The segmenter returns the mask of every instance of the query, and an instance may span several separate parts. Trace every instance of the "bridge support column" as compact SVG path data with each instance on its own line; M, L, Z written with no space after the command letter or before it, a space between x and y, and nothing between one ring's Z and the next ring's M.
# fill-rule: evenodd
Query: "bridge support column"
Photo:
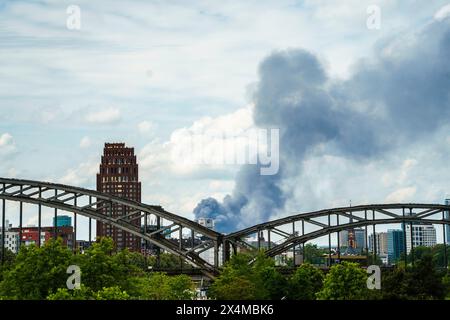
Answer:
M23 218L23 204L20 200L19 209L19 234L18 249L20 250L22 240L22 236ZM21 194L23 190L23 186L20 186L20 192Z
M156 252L157 258L156 265L159 270L160 268L161 261L160 259L161 251L160 247L156 247ZM158 215L156 218L157 228L158 231L161 227L161 219ZM162 236L162 235L158 233L157 236Z
M223 240L222 248L223 264L230 260L230 242L226 240Z
M443 235L444 253L444 266L446 270L448 267L447 247L446 238L448 235L446 232L446 225L447 224L443 223ZM445 211L442 211L442 218L444 222L445 220Z
M42 210L42 206L39 202L38 207L38 242L38 247L41 247L41 224ZM39 189L39 198L42 198L42 194L41 192L42 188L40 186Z
M3 265L5 261L5 251L6 253L5 246L5 236L6 228L5 223L6 223L5 219L6 211L5 205L5 201L3 198L2 203L2 229L1 248L1 255L2 253L1 260L1 264ZM4 184L3 189L5 189L5 185Z
M214 265L217 269L219 266L219 243L218 241L214 241Z

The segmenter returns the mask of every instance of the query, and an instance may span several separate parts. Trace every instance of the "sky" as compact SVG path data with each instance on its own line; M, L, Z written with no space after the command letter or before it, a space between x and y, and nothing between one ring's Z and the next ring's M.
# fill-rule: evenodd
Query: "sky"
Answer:
M193 219L194 210L203 199L215 198L221 207L245 198L246 202L236 211L224 209L226 217L233 220L235 228L294 213L352 204L403 202L442 203L450 194L448 166L450 147L448 84L448 61L435 61L449 48L442 45L447 38L449 5L447 1L365 1L359 0L337 1L316 0L294 1L116 1L0 1L0 176L50 181L93 189L104 142L123 142L134 147L138 156L143 202L162 205L166 210ZM173 156L173 151L184 146L186 136L213 130L230 130L238 135L248 129L280 127L280 174L254 183L246 167L238 164L191 164ZM380 10L379 28L368 27L373 4ZM67 9L74 5L80 10L79 29L68 26L74 13ZM310 99L306 107L299 103L282 104L288 99ZM214 150L217 140L209 139L204 145ZM261 207L259 199L279 197ZM286 75L297 72L303 76L300 80ZM293 116L283 108L299 108ZM30 212L27 223L35 223L35 216ZM334 103L322 102L324 95ZM43 221L52 219L50 211Z

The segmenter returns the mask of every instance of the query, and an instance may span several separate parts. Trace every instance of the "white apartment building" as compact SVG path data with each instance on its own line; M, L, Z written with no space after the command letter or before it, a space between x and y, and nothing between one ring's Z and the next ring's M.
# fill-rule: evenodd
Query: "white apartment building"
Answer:
M17 232L10 231L11 225L7 219L5 222L5 247L6 249L11 251L14 253L18 253L19 245L19 233ZM1 246L3 240L2 237L2 227L0 227L0 244Z
M434 226L430 224L412 224L412 240L411 237L411 226L408 224L406 224L406 237L407 253L410 254L412 244L414 247L421 246L431 247L436 245L437 241L436 238L436 230Z

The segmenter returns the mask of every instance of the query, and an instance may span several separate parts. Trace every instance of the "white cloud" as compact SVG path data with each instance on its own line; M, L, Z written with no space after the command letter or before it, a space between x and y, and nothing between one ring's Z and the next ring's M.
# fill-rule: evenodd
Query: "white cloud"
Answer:
M96 111L92 111L85 116L85 121L91 124L113 124L119 122L121 119L121 113L119 109L117 108L109 108L105 109Z
M82 138L80 142L80 147L83 148L87 148L91 146L91 139L87 136L86 136Z
M58 178L58 182L62 184L83 187L88 187L92 188L95 180L96 174L98 170L98 165L97 161L91 161L89 162L81 163L78 167L67 170L64 176L59 179Z
M9 134L9 133L5 133L0 136L0 147L5 147L13 145L14 143L12 135Z
M5 134L0 135L0 155L8 155L12 153L16 150L15 143L12 135L8 133L3 133Z
M444 19L450 15L450 4L447 4L439 9L434 15L434 19L439 21Z
M141 134L147 134L151 132L154 128L154 124L152 122L148 121L143 121L138 124L138 129Z
M411 201L416 193L416 187L405 187L407 188L402 188L395 191L390 194L385 198L385 202L388 203L399 203L404 202Z

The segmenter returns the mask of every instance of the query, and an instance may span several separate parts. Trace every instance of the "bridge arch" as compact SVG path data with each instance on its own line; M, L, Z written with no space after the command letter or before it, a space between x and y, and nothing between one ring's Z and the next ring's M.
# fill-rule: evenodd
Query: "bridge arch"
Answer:
M376 204L336 208L297 214L253 226L224 236L224 241L235 247L239 245L248 246L260 250L260 243L261 233L268 235L269 248L265 252L266 256L274 257L308 241L342 231L365 226L366 248L368 231L367 227L372 226L375 233L375 225L392 224L402 224L402 225L419 223L438 224L443 226L444 244L446 236L445 226L450 224L450 205L432 204L398 203L396 204ZM256 248L248 243L245 238L257 234L258 244ZM271 233L280 236L282 241L271 248ZM305 232L305 225L316 226L315 230ZM329 246L331 249L331 240L329 235ZM300 230L295 229L300 224ZM292 228L286 232L286 227ZM447 266L447 256L445 260Z
M91 190L70 186L45 182L25 180L0 178L0 198L3 202L2 207L3 224L5 220L5 201L12 201L37 205L39 216L41 212L41 206L55 209L55 215L60 210L69 212L102 222L132 234L182 258L189 263L201 269L204 274L212 279L217 272L219 246L222 240L222 235L195 222L167 211L160 206L149 205ZM112 206L122 206L123 215L114 217L103 214ZM215 258L215 263L211 264L200 257L200 253L208 250L214 250ZM146 223L149 216L155 216L158 223L156 230L148 230ZM184 245L182 239L183 231L190 230L191 234L191 246ZM180 241L165 238L167 234L171 234L178 231ZM145 221L145 227L136 226L135 220ZM201 243L193 244L195 234ZM21 205L19 214L22 215L22 207ZM42 225L38 225L39 231ZM42 219L38 218L39 224Z

